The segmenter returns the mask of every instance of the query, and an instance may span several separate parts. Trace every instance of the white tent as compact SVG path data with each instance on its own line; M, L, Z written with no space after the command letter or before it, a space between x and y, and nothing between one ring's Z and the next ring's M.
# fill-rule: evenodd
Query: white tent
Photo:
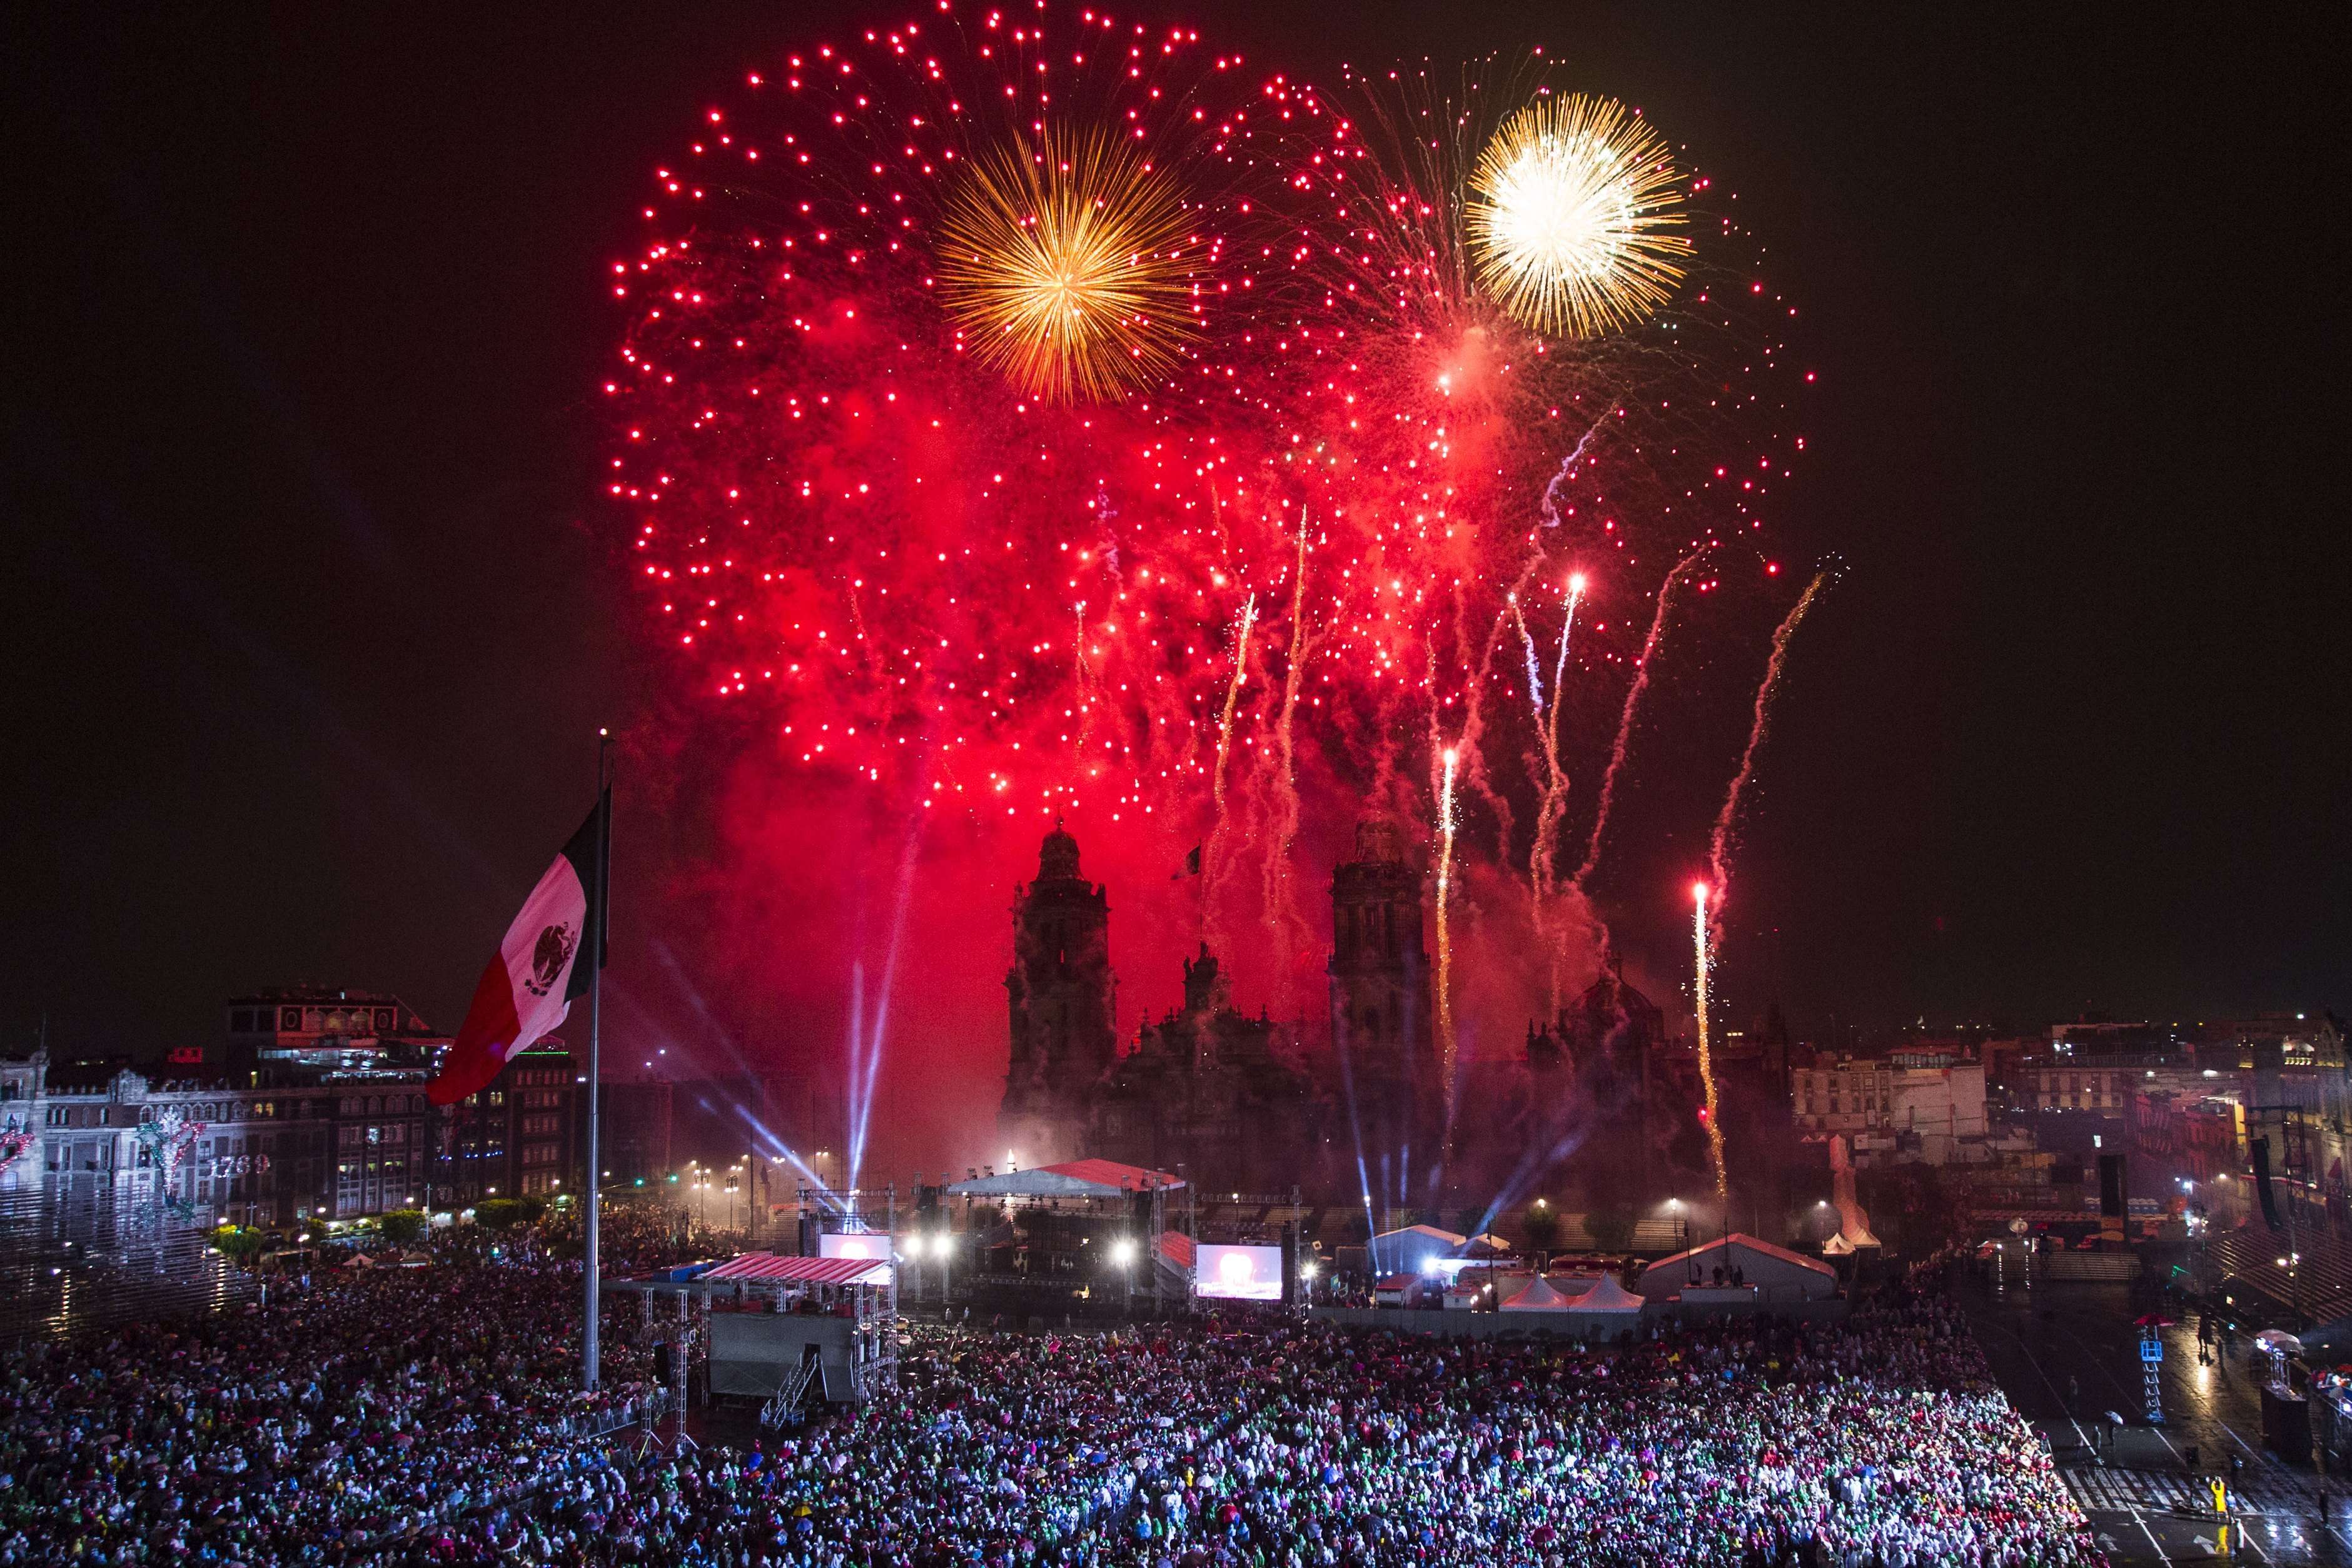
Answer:
M1466 1239L1461 1235L1422 1223L1374 1236L1370 1244L1370 1255L1378 1270L1385 1271L1401 1270L1416 1273L1424 1272L1434 1260L1456 1258Z
M1714 1283L1713 1270L1721 1266L1727 1277L1735 1273L1761 1302L1826 1299L1837 1293L1837 1275L1831 1266L1744 1233L1736 1232L1652 1263L1641 1275L1642 1294L1654 1301L1677 1294L1686 1287L1704 1288Z
M1591 1289L1570 1301L1572 1310L1580 1312L1637 1314L1644 1309L1643 1298L1626 1290L1612 1277L1604 1276Z
M1537 1278L1500 1303L1498 1311L1509 1312L1568 1312L1575 1303L1571 1299L1562 1294L1543 1279Z

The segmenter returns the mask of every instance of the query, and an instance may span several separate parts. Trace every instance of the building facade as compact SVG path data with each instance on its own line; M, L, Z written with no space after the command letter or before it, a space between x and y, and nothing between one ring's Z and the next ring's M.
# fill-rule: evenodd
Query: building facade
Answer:
M227 1045L174 1053L192 1060L150 1071L116 1063L52 1065L44 1052L0 1063L0 1185L48 1186L168 1203L205 1220L268 1226L361 1218L402 1207L464 1207L488 1197L552 1196L578 1186L577 1090L569 1053L553 1040L517 1057L486 1090L446 1110L431 1106L425 1092L445 1043L393 998L339 992L268 992L231 1002Z
M999 1116L999 1132L1017 1156L1034 1166L1076 1151L1067 1146L1087 1124L1093 1090L1117 1056L1113 976L1108 941L1109 908L1105 889L1081 876L1079 846L1058 822L1042 842L1036 880L1015 890L1013 912L1013 958L1003 981L1008 998L1010 1048L1007 1080Z
M1879 1134L1916 1139L1928 1164L1941 1164L1955 1156L1958 1143L1982 1141L1988 1131L1984 1067L1980 1061L1959 1060L1947 1054L1898 1052L1883 1059L1820 1059L1790 1073L1792 1124L1802 1134Z
M1423 1165L1433 1165L1444 1135L1445 1085L1429 1002L1430 967L1425 946L1422 873L1407 860L1396 823L1377 814L1358 822L1354 858L1335 867L1331 887L1334 943L1328 967L1329 1037L1356 1134L1367 1149L1398 1155L1418 1150Z
M1118 1059L1090 1100L1087 1147L1100 1157L1154 1170L1180 1171L1234 1188L1265 1194L1299 1179L1300 1151L1320 1149L1321 1112L1313 1085L1301 1066L1296 1032L1261 1014L1253 1019L1235 1010L1218 960L1203 944L1196 958L1183 962L1183 1004L1140 1029L1135 1049Z

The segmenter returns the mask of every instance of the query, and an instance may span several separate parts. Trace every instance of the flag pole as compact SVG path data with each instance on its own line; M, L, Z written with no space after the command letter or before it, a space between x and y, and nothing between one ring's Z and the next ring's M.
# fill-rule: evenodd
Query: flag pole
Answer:
M589 991L584 1248L583 1389L593 1394L599 1385L599 1313L601 1284L599 1249L601 1155L599 1130L601 1104L600 1041L601 986L608 932L612 807L609 762L610 731L600 728L598 756L598 810L600 819L595 872L595 931L583 934L583 942L593 942L590 954L593 964Z

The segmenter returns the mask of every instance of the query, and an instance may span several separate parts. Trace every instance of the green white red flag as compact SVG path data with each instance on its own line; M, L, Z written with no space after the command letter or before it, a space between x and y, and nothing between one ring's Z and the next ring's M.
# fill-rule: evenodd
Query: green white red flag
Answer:
M486 1087L510 1059L564 1021L572 999L584 993L605 957L605 925L601 905L602 868L609 853L609 790L537 883L482 975L462 1026L426 1092L434 1104L451 1104Z

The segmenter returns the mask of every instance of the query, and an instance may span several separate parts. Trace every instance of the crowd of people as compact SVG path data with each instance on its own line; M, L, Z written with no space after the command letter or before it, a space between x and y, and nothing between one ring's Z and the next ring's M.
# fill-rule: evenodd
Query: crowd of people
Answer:
M2102 1560L2047 1457L1997 1389L1956 1310L1908 1291L1833 1325L1743 1321L1612 1346L1419 1338L1265 1313L1103 1333L1030 1334L908 1323L898 1390L877 1404L741 1448L604 1431L646 1393L644 1363L619 1314L606 1337L607 1394L591 1401L576 1391L577 1266L475 1256L424 1269L347 1276L272 1306L127 1332L93 1343L22 1347L0 1361L0 1563L312 1563L588 1564L652 1568L1311 1568L1498 1564L2083 1564Z
M26 1341L0 1355L0 1564L286 1563L338 1560L446 1514L457 1514L594 1461L592 1436L647 1409L653 1395L642 1356L624 1342L606 1351L604 1391L582 1394L577 1357L580 1274L577 1266L457 1260L424 1269L349 1267L304 1289L289 1281L268 1304L137 1326L69 1343ZM608 1310L616 1341L626 1335L628 1316Z

